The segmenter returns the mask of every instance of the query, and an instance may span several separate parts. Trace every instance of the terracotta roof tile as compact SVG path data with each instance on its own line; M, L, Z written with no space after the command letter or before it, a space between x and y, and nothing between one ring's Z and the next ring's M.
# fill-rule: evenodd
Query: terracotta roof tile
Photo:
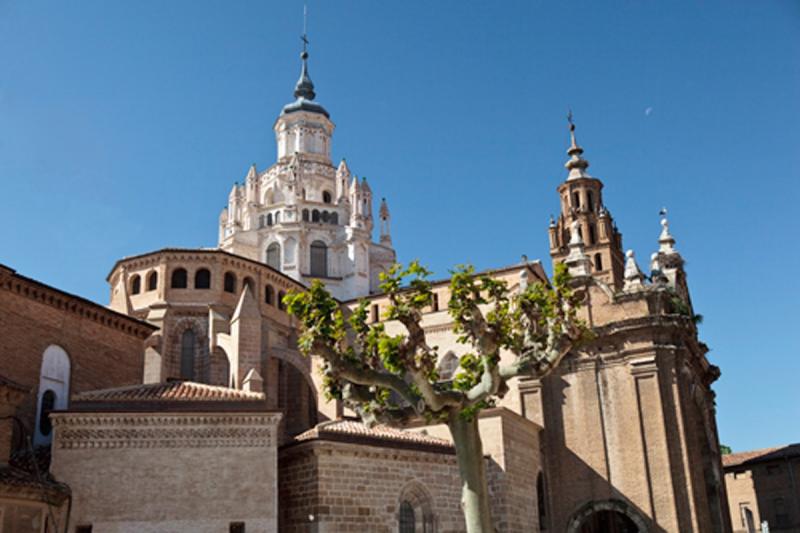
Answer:
M377 425L370 428L360 421L347 419L321 423L294 438L300 442L318 439L323 440L340 440L373 441L391 443L399 443L446 449L452 449L453 445L449 441L428 435L421 432L403 430L383 425Z
M247 391L186 381L172 381L170 382L138 385L90 391L78 394L73 397L73 402L137 402L191 402L264 401L266 396L262 393Z
M722 458L723 467L727 468L752 463L763 462L775 460L781 460L796 457L800 457L800 443L784 446L760 449L723 455Z

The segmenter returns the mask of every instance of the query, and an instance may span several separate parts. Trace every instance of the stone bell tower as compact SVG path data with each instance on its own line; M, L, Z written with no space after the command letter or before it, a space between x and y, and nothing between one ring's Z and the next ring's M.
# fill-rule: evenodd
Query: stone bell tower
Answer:
M604 205L602 194L603 182L585 172L590 163L582 157L583 150L576 142L575 127L570 113L569 123L571 145L567 151L570 158L565 165L568 171L567 179L557 187L561 202L561 212L557 219L551 219L549 229L550 253L554 263L563 262L569 254L569 245L571 238L571 228L576 227L585 247L585 251L591 263L591 274L618 290L622 288L625 261L622 250L622 235L618 230L609 211Z

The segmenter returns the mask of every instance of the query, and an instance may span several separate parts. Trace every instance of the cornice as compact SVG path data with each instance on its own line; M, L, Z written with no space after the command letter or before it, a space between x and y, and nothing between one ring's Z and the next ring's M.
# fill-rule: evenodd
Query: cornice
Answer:
M56 431L55 447L59 449L76 449L167 448L274 448L277 444L277 431L280 413L242 414L156 414L70 413L54 413L52 417Z
M110 282L121 266L129 270L152 267L165 263L201 263L205 265L210 265L209 258L215 263L255 274L261 274L263 278L285 289L304 289L305 287L295 280L277 271L263 263L219 249L163 249L118 260L115 264L107 277L107 281Z
M27 299L34 301L97 323L104 326L144 339L148 337L157 328L139 319L123 314L81 297L60 290L33 279L22 276L13 271L10 275L4 275L0 281L0 290L5 290Z

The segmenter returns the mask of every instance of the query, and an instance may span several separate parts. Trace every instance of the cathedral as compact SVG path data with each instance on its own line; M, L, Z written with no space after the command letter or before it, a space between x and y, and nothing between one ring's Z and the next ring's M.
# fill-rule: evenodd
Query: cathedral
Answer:
M404 428L364 425L338 402L325 396L317 357L304 358L297 349L298 325L283 307L283 296L321 279L345 309L367 298L372 322L380 321L388 299L379 291L379 274L395 262L388 204L382 199L374 216L371 184L355 175L345 159L335 165L331 157L334 126L328 110L318 102L304 48L293 100L282 108L275 122L276 162L266 170L251 166L242 183L234 185L220 217L216 248L166 248L119 259L109 272L110 300L107 308L0 267L0 532L326 532L444 533L464 531L459 473L447 427L418 421ZM603 195L603 181L592 175L570 119L566 171L554 197L561 210L547 228L552 263L565 263L584 296L580 314L596 335L544 379L514 379L507 394L480 417L494 523L501 532L731 532L715 417L713 384L721 372L705 358L708 348L699 339L683 259L664 217L644 272L632 251L623 252L622 236ZM434 301L423 317L427 338L440 347L439 375L446 379L456 372L467 347L457 342L447 310L449 280L434 282ZM541 261L518 262L486 272L515 290L548 278ZM388 322L387 331L404 332L399 324Z

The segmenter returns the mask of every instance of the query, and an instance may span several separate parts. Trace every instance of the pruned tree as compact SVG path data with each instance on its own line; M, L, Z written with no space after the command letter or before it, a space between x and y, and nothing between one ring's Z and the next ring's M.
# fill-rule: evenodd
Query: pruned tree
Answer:
M349 316L319 281L315 281L307 291L291 293L285 299L288 311L300 320L303 331L298 343L302 352L322 357L326 394L343 402L358 413L367 424L382 423L399 427L416 418L446 423L452 435L462 482L462 507L468 533L493 533L484 460L477 416L482 409L489 407L508 390L508 380L520 376L543 377L559 363L567 352L588 335L586 326L575 315L580 299L563 264L556 267L551 284L533 283L512 293L505 282L485 274L477 276L472 267L460 267L452 272L448 309L458 341L470 347L470 351L461 357L459 370L452 380L442 380L437 372L438 348L428 344L423 324L423 312L433 301L429 272L416 261L405 267L395 265L381 277L381 289L390 302L382 319L401 323L406 334L389 335L383 322L368 323L368 301L362 300Z

